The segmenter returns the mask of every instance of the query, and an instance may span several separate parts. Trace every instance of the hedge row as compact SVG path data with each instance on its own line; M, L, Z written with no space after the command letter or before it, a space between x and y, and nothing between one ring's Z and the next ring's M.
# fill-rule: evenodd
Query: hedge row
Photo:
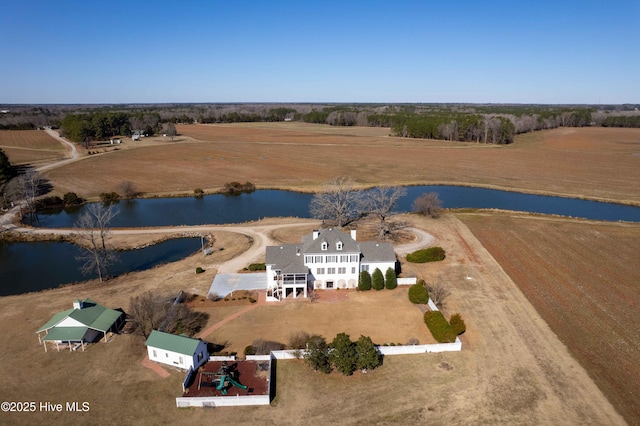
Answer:
M450 343L455 341L457 334L453 327L449 324L440 311L427 311L424 315L424 321L434 338L440 343Z
M443 248L439 247L430 247L430 248L419 250L409 254L406 257L408 262L417 263L423 263L436 261L440 261L445 259L445 252Z

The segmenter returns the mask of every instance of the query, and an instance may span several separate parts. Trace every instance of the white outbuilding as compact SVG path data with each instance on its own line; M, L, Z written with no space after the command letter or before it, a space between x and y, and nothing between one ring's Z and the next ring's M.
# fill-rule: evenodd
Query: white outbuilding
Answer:
M199 339L195 339L182 335L176 335L153 330L146 341L149 360L186 370L192 369L196 369L209 360L209 355L206 342Z

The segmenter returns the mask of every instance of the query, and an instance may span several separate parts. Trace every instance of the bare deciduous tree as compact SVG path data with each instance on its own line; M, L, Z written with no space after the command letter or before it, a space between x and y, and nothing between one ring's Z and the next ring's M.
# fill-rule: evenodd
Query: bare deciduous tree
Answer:
M14 199L19 200L23 200L27 210L31 216L32 220L37 219L36 210L36 200L38 196L42 194L43 190L44 182L39 173L31 169L25 173L17 177L10 182L10 191Z
M361 205L362 191L356 189L352 180L344 177L340 177L334 179L325 185L322 191L314 195L310 203L310 212L313 218L329 221L336 225L341 227L350 223L359 217L361 213Z
M176 128L174 124L172 123L167 123L163 124L163 132L166 136L170 136L173 142L174 138L177 134Z
M380 239L395 239L397 231L403 228L402 224L389 221L388 219L393 213L399 199L407 194L405 187L392 186L383 186L374 188L365 192L362 197L362 211L366 212L369 216L374 216L379 219L378 228Z
M113 265L117 260L116 253L108 243L110 237L109 224L117 212L112 204L107 207L99 203L94 203L87 206L85 212L81 215L76 223L76 227L82 229L75 235L76 239L83 249L83 253L76 258L84 263L81 267L82 274L89 274L96 271L101 282L109 278L110 270Z
M413 210L418 213L423 215L427 215L435 218L439 217L441 211L441 207L442 203L438 196L438 193L434 192L425 193L420 196L414 200L413 205Z
M441 308L444 304L444 300L450 295L450 291L440 283L437 283L432 285L428 284L427 287L431 300L435 303L437 307Z
M136 186L133 182L126 180L128 181L122 181L118 186L118 191L125 199L129 199L133 198L138 195L138 191Z

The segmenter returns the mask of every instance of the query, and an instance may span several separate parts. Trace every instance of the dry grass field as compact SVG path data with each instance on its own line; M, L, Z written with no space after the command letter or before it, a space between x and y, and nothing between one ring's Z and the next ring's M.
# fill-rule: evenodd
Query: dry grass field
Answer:
M628 224L602 223L499 214L486 215L464 215L463 220L524 293L527 298L575 357L585 368L617 408L632 425L640 422L640 314L639 294L640 288L640 226Z
M53 138L43 131L28 130L22 131L0 131L0 147L7 155L13 165L24 165L28 164L35 165L45 162L55 161L64 158L66 151L65 147Z
M217 246L226 248L204 259L199 253L186 259L149 270L120 277L106 283L91 282L38 293L0 298L1 374L3 378L0 399L17 401L90 402L89 413L1 413L2 423L147 424L151 421L172 424L216 422L224 423L297 424L427 423L432 424L625 424L621 417L501 268L465 226L452 215L433 220L408 215L402 218L434 235L449 256L438 264L403 265L404 271L420 275L430 282L443 281L452 292L443 308L446 316L459 311L467 323L462 352L384 358L384 366L370 373L345 377L335 373L328 376L311 372L299 361L277 363L277 397L272 407L219 408L215 410L177 409L172 401L180 392L183 375L173 371L164 379L140 363L146 357L142 339L122 334L110 342L91 345L86 352L45 352L38 346L35 330L55 312L67 308L75 298L90 297L110 307L126 307L131 296L153 288L159 291L206 291L220 263L235 257L247 247L247 238L228 232L214 232ZM382 322L413 315L417 309L402 299L406 289L389 292L358 294L346 303L336 302L317 308L308 303L283 303L281 313L268 306L269 315L252 310L257 316L244 319L250 329L236 329L245 335L258 327L314 328L302 306L320 310L323 315L351 315L337 310L340 305L347 311L353 303L376 305L387 297L386 315L366 313L369 324L348 324L353 338L365 331L378 341L375 331L391 328ZM223 307L209 323L236 312L238 307ZM397 321L398 337L410 327L424 326ZM207 270L204 274L193 274L198 264ZM340 401L328 411L326 401ZM277 235L284 240L291 239L280 230Z
M129 148L89 157L64 167L49 171L45 175L59 193L74 191L85 197L94 197L100 192L116 190L118 185L125 180L135 182L139 190L148 194L192 194L196 187L215 192L230 181L251 181L260 188L313 190L334 177L348 175L361 185L392 184L412 185L436 183L473 185L532 192L610 200L640 204L640 166L640 129L564 128L518 136L514 144L506 146L387 137L388 129L370 128L346 128L294 123L259 123L231 125L182 125L177 128L183 136L179 142L149 141L131 147L132 142L123 143Z

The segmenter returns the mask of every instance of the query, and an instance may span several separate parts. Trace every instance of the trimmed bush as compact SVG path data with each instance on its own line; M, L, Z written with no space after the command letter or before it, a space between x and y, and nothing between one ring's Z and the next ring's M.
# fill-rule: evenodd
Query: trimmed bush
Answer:
M397 288L397 279L395 271L393 268L388 268L385 274L385 285L386 289L390 289L389 290Z
M199 266L199 267L196 268L195 272L196 274L200 274L204 272L204 269L203 268Z
M409 288L408 295L410 301L415 304L427 304L429 299L427 290L423 284L421 279L421 281L413 285Z
M457 335L463 334L466 330L466 325L464 321L459 313L455 313L457 314L452 315L450 319L450 324L453 329Z
M412 253L408 254L406 258L408 262L417 263L424 263L429 262L440 261L445 259L445 251L440 247L430 247L430 248L419 250Z
M247 345L244 350L244 354L245 356L250 355L254 355L256 354L256 350L255 349L252 345Z
M372 276L372 287L373 289L378 291L383 289L384 287L384 277L380 269L376 268L373 273Z
M266 270L266 266L265 263L253 263L249 265L247 269L250 271L264 271Z
M424 321L434 338L441 343L450 343L455 341L457 335L456 332L446 320L440 311L427 311L424 315Z
M355 343L350 340L350 336L345 333L338 333L330 345L332 349L329 353L329 361L336 369L338 371L347 376L352 374L355 370L358 357L357 356L356 347Z
M366 291L371 290L372 286L372 280L371 276L368 271L361 271L359 279L358 288L361 291Z
M356 368L361 370L366 369L374 369L380 365L382 361L381 356L377 349L370 338L370 337L361 335L355 344L356 352Z

